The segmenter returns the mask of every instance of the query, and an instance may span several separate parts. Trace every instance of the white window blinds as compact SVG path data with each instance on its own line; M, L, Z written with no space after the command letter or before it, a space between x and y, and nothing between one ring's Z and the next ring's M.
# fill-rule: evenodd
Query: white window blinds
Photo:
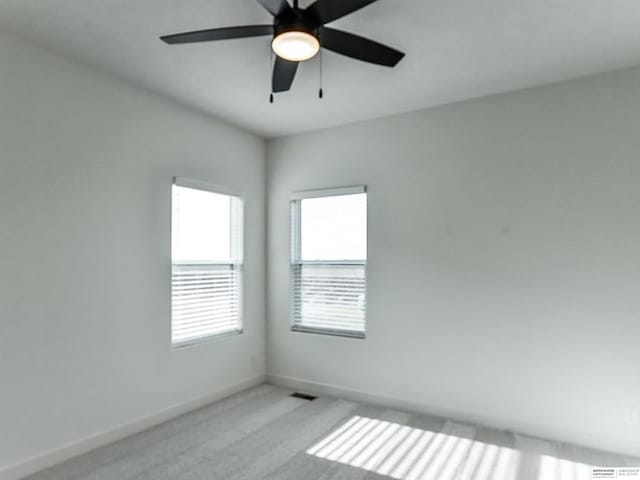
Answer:
M205 340L218 335L242 331L241 302L242 252L242 200L236 196L213 192L200 186L193 188L194 182L175 180L172 191L172 346L182 346Z
M367 198L364 186L295 193L291 203L291 241L292 315L292 330L350 336L363 338L365 333L366 290L367 228Z

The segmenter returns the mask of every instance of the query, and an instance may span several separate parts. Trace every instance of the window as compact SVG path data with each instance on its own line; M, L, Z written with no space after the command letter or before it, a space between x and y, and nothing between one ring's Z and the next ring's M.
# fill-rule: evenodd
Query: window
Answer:
M350 187L337 189L294 193L291 204L292 255L291 260L292 296L292 330L297 331L331 334L364 338L365 332L367 239L367 198L364 187Z
M241 299L242 255L242 200L236 196L215 192L206 186L192 181L175 179L172 191L172 345L176 347L203 341L222 334L239 333L242 329Z

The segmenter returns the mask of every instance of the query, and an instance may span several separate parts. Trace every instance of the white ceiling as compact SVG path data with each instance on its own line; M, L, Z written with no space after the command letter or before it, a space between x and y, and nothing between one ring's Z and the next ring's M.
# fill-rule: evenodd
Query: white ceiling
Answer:
M48 47L115 74L262 135L271 137L377 117L489 94L518 89L640 64L640 0L382 0L335 22L335 26L381 41L408 54L395 69L371 65L328 52L324 53L324 100L317 99L318 65L315 59L300 66L292 91L277 95L274 105L267 103L270 90L269 39L265 37L169 47L158 40L158 35L221 26L270 22L271 16L254 0L0 0L0 27Z

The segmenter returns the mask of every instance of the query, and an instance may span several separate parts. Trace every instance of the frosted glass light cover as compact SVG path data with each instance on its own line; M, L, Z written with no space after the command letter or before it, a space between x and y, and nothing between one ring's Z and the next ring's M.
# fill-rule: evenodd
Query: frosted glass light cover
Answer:
M293 61L302 61L307 60L313 57L318 53L320 46L318 39L309 33L297 31L289 31L281 34L275 37L272 43L272 49L278 56L286 60Z

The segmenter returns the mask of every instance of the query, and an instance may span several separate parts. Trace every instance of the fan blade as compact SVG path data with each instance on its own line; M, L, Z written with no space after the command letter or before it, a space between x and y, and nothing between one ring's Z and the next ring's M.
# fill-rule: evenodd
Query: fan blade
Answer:
M343 31L325 27L321 29L320 38L322 46L337 53L368 62L393 67L403 58L405 54L399 51L369 39Z
M290 11L291 9L290 5L288 4L286 0L257 0L261 5L275 17L279 16L286 12Z
M260 36L273 34L273 25L251 25L247 26L226 27L174 34L160 37L161 40L168 44L176 44L201 42Z
M318 0L305 10L315 15L321 24L326 24L366 6L378 0Z
M293 81L298 67L298 62L289 61L276 56L276 58L273 69L272 84L272 90L274 93L279 92L288 91L291 87Z

